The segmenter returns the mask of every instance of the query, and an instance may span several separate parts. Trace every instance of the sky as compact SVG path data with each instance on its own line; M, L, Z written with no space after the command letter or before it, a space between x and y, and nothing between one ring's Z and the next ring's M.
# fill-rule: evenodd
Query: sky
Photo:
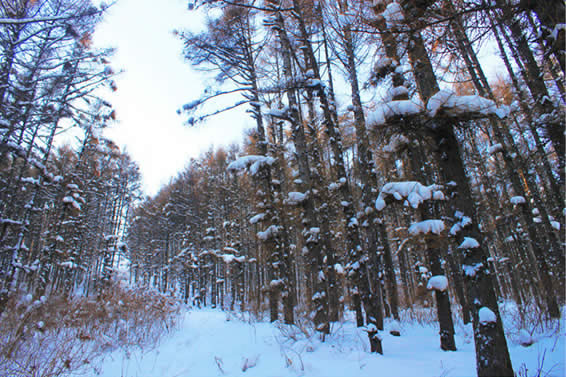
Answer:
M218 116L197 127L189 127L183 124L186 117L175 113L182 105L197 98L203 91L207 75L192 69L182 58L182 42L172 34L173 29L199 31L203 26L204 16L198 12L188 10L187 0L119 0L111 9L94 35L94 44L99 47L114 47L118 49L112 60L112 66L116 71L125 70L116 79L118 90L114 93L109 92L102 94L116 109L118 121L105 131L105 136L113 140L139 164L143 181L142 188L147 195L155 195L161 186L166 184L184 168L191 157L197 157L212 145L217 146L241 142L244 129L252 126L248 117L236 111Z
M114 93L109 91L102 96L115 107L118 121L105 131L105 135L114 141L138 163L142 176L142 188L147 195L155 195L159 189L182 171L192 157L196 157L212 147L240 143L245 129L253 127L251 118L241 110L233 111L210 118L205 123L195 127L184 125L187 116L178 115L176 111L183 105L199 97L210 78L206 73L195 71L182 57L182 41L173 35L172 30L203 31L205 18L202 12L188 10L188 0L119 0L112 7L94 35L94 42L96 47L114 47L118 50L112 60L114 70L125 70L116 79L118 90ZM480 53L487 75L493 77L499 66L493 48L484 48Z

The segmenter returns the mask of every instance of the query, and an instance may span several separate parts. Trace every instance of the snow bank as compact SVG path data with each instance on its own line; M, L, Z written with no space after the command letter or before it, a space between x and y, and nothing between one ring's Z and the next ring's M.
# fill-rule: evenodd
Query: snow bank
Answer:
M315 336L306 336L296 327L253 320L253 316L246 313L234 313L208 309L192 309L186 312L178 328L153 348L143 350L133 347L127 350L117 350L108 355L102 364L92 363L85 375L98 375L102 377L122 376L126 377L143 376L179 377L184 376L212 377L223 376L261 377L270 376L293 377L299 376L318 377L364 377L377 375L410 377L417 376L476 376L474 343L470 338L472 331L470 324L464 328L457 326L455 336L459 352L444 352L438 346L438 328L434 326L424 326L408 322L402 322L403 337L396 337L386 332L381 332L385 354L381 356L369 353L366 333L356 327L353 313L347 312L347 321L334 327L332 332L323 343ZM537 371L540 365L540 357L544 354L544 366L549 376L564 376L564 336L544 337L529 348L507 341L515 370ZM399 330L399 324L386 320L386 329Z
M533 338L530 333L526 330L522 328L519 332L518 339L520 345L524 347L532 346L531 345L535 342Z

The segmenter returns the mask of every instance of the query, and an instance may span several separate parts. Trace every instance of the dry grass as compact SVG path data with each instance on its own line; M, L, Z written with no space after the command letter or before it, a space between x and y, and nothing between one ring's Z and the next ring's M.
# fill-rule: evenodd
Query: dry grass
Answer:
M31 302L27 296L14 297L8 304L8 308L0 318L0 376L32 376L51 377L85 373L92 368L91 364L109 351L119 348L127 349L135 347L146 348L156 345L161 337L175 327L179 316L180 308L173 299L156 293L125 289L113 285L105 294L94 299L81 297L71 298L52 296L48 299Z

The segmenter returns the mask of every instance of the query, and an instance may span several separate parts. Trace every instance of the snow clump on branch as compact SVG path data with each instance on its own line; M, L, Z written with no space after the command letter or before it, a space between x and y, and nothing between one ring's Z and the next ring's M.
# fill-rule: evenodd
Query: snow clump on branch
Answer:
M420 182L412 181L406 181L402 182L391 182L384 185L376 201L375 205L377 210L380 211L384 209L386 205L386 198L392 196L398 201L405 199L405 205L411 205L411 207L416 208L422 203L427 200L444 200L445 198L441 190L443 186L432 184L434 185L424 186Z
M414 223L409 227L408 231L410 235L415 236L419 234L435 234L439 235L445 229L445 225L443 220L425 220L420 222Z
M427 284L427 290L431 290L444 291L448 288L448 281L445 275L437 275L436 276L432 276L429 280Z
M267 166L271 166L275 162L275 158L263 156L253 155L249 155L247 156L240 157L228 165L227 170L232 172L244 170L248 170L252 175L256 175L262 167Z

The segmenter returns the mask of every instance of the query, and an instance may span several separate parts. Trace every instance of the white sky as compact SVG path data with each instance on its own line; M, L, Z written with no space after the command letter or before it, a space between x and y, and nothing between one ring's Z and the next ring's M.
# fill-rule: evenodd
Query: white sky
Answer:
M184 168L191 157L197 157L212 146L225 145L242 142L244 128L253 126L250 117L241 110L233 111L212 118L203 124L191 129L182 123L187 116L179 116L176 112L182 105L195 99L202 93L207 77L206 73L194 71L182 58L182 42L172 34L173 29L197 31L203 27L204 15L187 9L188 0L118 0L97 30L94 36L95 45L101 47L116 47L118 51L112 60L112 66L117 70L126 70L116 79L118 90L114 93L109 92L103 96L111 102L116 110L119 121L104 133L128 152L140 166L145 194L154 195L162 185L166 184ZM498 66L493 59L494 50L483 47L482 60L488 76L493 77Z
M116 47L118 51L111 61L115 70L126 70L116 80L118 88L116 92L103 96L114 105L119 121L106 131L105 135L127 150L140 167L143 181L143 188L146 194L153 195L173 177L183 169L191 157L196 157L213 145L226 145L241 141L244 128L251 126L250 118L239 112L232 112L218 116L195 128L183 125L184 116L180 116L175 112L181 105L199 97L204 87L204 73L194 71L182 58L182 42L172 34L172 30L198 30L203 21L203 15L187 9L187 0L119 0L110 10L94 36L95 46Z

